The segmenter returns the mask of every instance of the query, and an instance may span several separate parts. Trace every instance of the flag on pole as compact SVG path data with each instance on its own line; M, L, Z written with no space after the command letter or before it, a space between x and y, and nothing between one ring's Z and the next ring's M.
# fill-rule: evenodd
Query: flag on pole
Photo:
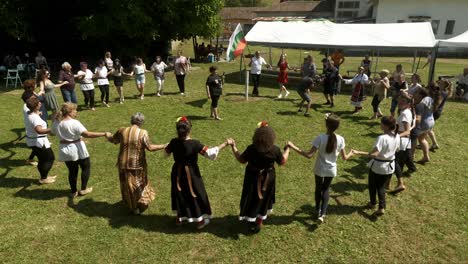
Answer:
M229 61L233 60L236 57L242 54L247 44L246 39L245 41L244 34L242 28L240 24L238 24L235 29L230 38L229 43L226 54L226 60Z

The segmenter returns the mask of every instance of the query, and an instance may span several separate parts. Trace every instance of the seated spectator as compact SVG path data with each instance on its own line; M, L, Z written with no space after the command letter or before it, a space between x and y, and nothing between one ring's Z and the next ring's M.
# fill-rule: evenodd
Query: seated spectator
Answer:
M463 74L458 76L457 86L456 87L455 98L457 99L461 99L467 101L468 101L468 68L465 68Z

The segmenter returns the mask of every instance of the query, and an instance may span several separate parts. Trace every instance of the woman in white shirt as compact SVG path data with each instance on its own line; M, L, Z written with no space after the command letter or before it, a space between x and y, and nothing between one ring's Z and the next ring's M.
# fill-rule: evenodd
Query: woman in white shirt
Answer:
M318 154L314 168L315 180L315 196L316 210L319 223L323 223L327 211L329 198L329 189L333 178L337 176L337 158L340 153L343 160L347 160L352 157L353 153L351 152L346 155L345 145L345 141L343 137L334 133L339 128L340 120L336 115L328 115L325 122L327 130L326 134L322 134L315 138L309 151L304 151L300 149L291 142L288 142L288 146L300 154L309 159L318 151Z
M158 97L162 95L163 87L165 79L165 70L168 66L162 61L160 56L156 56L156 60L152 65L150 70L154 73L154 77L156 81L157 85L157 95Z
M406 189L403 180L403 171L405 164L408 168L408 175L416 171L416 167L413 161L412 156L412 150L411 141L410 137L411 131L414 128L413 115L411 108L411 99L407 96L403 95L398 98L398 107L400 111L400 114L397 119L398 131L400 138L400 148L396 155L397 166L395 172L397 177L398 183L397 187L391 192L393 193L400 192Z
M88 64L85 62L81 62L80 65L80 69L81 69L77 74L80 81L80 89L82 90L84 97L85 105L93 111L95 110L94 105L95 107L95 102L94 98L95 94L94 91L94 87L92 77L93 79L93 73L88 68Z
M353 85L353 92L351 98L351 104L355 106L355 109L353 113L357 113L362 110L362 104L364 96L364 85L370 83L368 76L364 73L364 67L360 67L358 68L358 72L353 78L353 79L348 80L344 80L345 84L352 85Z
M98 86L101 92L101 101L106 107L110 107L109 104L109 82L108 77L112 72L112 70L108 71L108 70L107 66L106 68L104 62L105 61L99 60L98 65L95 70L95 77L97 77L97 80Z
M385 213L386 203L385 197L386 199L385 185L390 179L395 170L395 154L400 148L400 137L396 131L396 121L394 117L390 116L386 116L381 119L381 124L380 126L384 133L378 137L371 152L367 152L352 150L352 153L358 155L363 155L371 158L369 165L370 169L369 171L368 184L370 199L368 206L369 209L374 209L377 203L375 195L378 195L379 204L378 205L378 209L373 215L380 216Z
M144 99L144 95L145 77L145 72L151 72L147 70L146 67L141 58L137 58L136 63L130 75L135 75L135 78L137 89L139 92L139 97L142 101Z
M53 125L52 132L60 138L59 155L59 160L65 162L69 172L68 178L71 189L72 197L79 195L83 196L93 191L93 187L86 187L90 176L90 161L87 149L82 137L88 138L105 137L111 136L111 133L107 132L89 132L79 121L75 119L77 114L77 108L76 104L68 102L62 105L58 116ZM81 188L79 192L77 189L77 180L79 167L81 170Z
M26 132L26 143L28 147L32 148L34 155L38 157L38 163L37 168L40 174L40 178L39 182L42 184L46 184L55 182L57 176L47 176L55 160L54 153L50 147L50 143L46 135L51 134L51 130L47 128L47 123L41 119L40 114L41 102L35 97L31 97L26 100L26 105L29 110L24 120Z
M113 69L113 65L114 63L111 58L111 54L108 50L107 52L105 52L104 62L106 67L109 70L107 71L111 71Z

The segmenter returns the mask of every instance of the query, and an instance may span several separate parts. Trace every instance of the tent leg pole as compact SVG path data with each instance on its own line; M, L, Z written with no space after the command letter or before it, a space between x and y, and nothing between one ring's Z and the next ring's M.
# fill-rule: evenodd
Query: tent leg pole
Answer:
M270 45L269 48L269 64L272 65L272 50Z
M438 53L438 45L437 43L433 50L432 55L433 53L432 58L429 70L428 83L429 83L434 80L435 71L436 61Z
M245 70L245 74L246 78L245 85L245 95L246 101L248 101L249 87L249 72L246 68Z
M242 82L242 69L243 57L244 57L242 53L240 60L240 68L239 72L240 82Z
M415 65L417 54L417 50L415 50L414 53L413 60L412 69L412 73L416 72L415 71Z

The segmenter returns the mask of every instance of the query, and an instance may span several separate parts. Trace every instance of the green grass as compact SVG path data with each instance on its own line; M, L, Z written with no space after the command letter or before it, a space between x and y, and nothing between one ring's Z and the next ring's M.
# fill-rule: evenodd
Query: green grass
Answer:
M57 183L44 186L37 185L38 173L34 167L23 165L30 152L23 142L14 142L23 133L21 90L0 93L0 125L0 258L3 263L95 263L217 262L240 263L286 262L377 263L387 262L412 263L468 262L467 234L468 190L466 159L467 139L467 104L449 101L436 129L441 149L431 154L432 162L424 166L418 166L419 171L410 178L405 178L408 190L396 196L389 196L387 214L375 222L370 216L371 211L361 209L368 202L366 160L358 158L338 163L338 177L332 182L329 214L324 225L319 226L312 220L314 183L312 170L315 159L307 160L292 152L289 163L277 171L277 201L274 214L267 221L261 233L251 236L246 233L245 226L237 221L238 207L242 185L244 166L235 161L229 149L223 151L217 161L200 160L200 167L212 205L214 220L204 231L198 231L192 226L175 227L170 205L170 170L173 159L165 159L161 153L148 153L149 176L158 196L145 214L138 217L129 215L121 201L116 163L118 148L101 138L87 140L92 163L92 173L89 185L94 187L93 194L71 201L66 197L69 191L66 166L58 161L54 165L50 175L59 175ZM153 142L165 143L175 136L175 119L182 114L193 120L193 137L210 146L221 143L226 137L234 137L242 151L249 144L258 120L268 120L277 133L277 143L282 146L288 139L307 149L315 137L324 131L324 114L330 110L321 106L323 99L319 91L313 91L314 111L309 119L295 113L299 97L294 91L287 100L272 100L278 93L274 77L262 79L261 97L245 101L241 95L244 89L235 73L228 78L220 104L221 115L225 121L217 122L209 119L209 104L205 98L204 84L210 64L195 64L196 68L187 78L187 97L179 96L173 74L168 74L166 89L168 95L161 98L151 97L155 90L154 80L148 74L145 100L127 99L123 105L112 103L110 109L99 107L95 112L85 111L79 113L79 120L91 131L114 131L128 125L130 115L139 110L146 115L146 128ZM369 150L379 132L378 122L367 120L371 113L370 100L366 101L364 112L353 117L347 113L352 110L348 94L338 95L335 112L343 118L338 133L346 139L347 148ZM448 60L441 63L440 72L456 72L466 64L466 60ZM219 63L220 70L229 73L238 71L239 63ZM137 93L133 81L127 81L124 88L127 98ZM57 157L59 143L56 137L49 137ZM360 58L350 59L345 67L353 68ZM382 106L387 114L391 103L387 99ZM388 58L386 67L390 68L397 58ZM111 86L111 97L116 98L116 90ZM84 98L78 93L80 104Z

